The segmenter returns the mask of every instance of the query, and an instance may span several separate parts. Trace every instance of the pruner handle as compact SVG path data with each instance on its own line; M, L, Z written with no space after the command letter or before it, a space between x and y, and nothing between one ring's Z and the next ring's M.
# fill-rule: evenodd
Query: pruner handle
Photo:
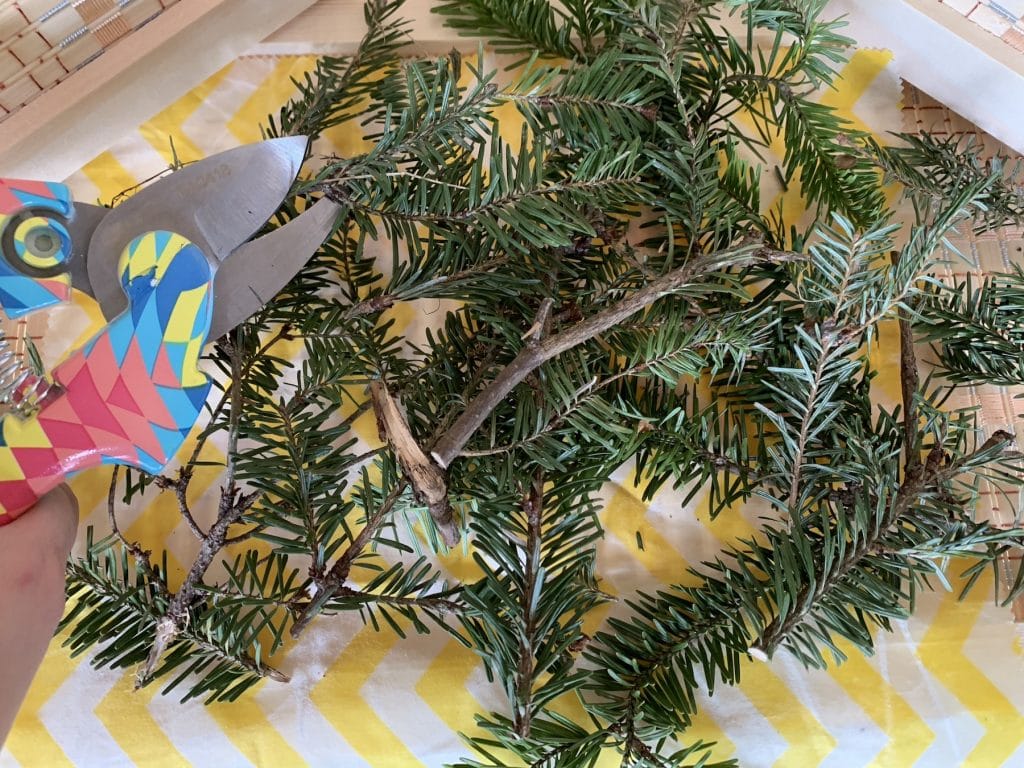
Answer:
M212 315L212 272L204 253L185 239L164 231L145 234L130 245L121 278L130 302L127 309L53 371L55 387L36 413L27 417L11 412L0 422L0 525L10 522L31 507L43 495L75 473L102 464L124 464L152 474L159 473L181 448L207 399L211 382L198 368L199 354L207 339Z

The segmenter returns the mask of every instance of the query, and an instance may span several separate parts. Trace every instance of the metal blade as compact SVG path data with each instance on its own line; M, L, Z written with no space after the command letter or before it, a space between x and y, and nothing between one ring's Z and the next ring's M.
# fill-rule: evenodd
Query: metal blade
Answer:
M299 136L270 140L223 152L190 165L154 183L119 205L98 225L90 243L87 263L89 283L105 317L111 319L127 308L127 300L117 274L117 262L126 246L140 234L155 231L169 231L183 236L199 247L216 266L256 232L276 210L290 190L305 157L308 138Z
M209 336L211 340L219 337L252 316L287 284L333 231L340 207L328 199L322 199L309 209L285 225L262 237L240 247L223 262L215 276L213 317Z
M75 202L73 215L67 226L72 246L73 252L68 261L68 269L70 273L72 287L91 296L95 296L88 274L88 246L97 227L111 213L112 209L94 205Z

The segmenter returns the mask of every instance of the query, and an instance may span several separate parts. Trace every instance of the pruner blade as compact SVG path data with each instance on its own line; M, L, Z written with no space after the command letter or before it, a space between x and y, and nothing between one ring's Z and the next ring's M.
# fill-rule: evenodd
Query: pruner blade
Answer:
M296 218L279 228L238 248L220 266L214 281L214 307L209 339L218 338L256 313L290 281L334 230L340 207L324 197Z
M127 299L117 275L117 261L129 243L144 232L161 230L177 233L192 242L204 252L215 269L264 225L286 198L305 158L308 140L304 135L269 140L223 152L187 166L143 189L113 209L96 227L88 247L87 270L92 293L99 303L105 317L112 320L127 307Z

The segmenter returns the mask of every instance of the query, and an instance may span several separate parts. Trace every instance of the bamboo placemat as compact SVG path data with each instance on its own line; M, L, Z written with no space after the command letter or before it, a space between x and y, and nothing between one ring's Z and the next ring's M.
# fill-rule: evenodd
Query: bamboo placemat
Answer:
M970 274L976 285L995 272L1009 272L1014 264L1024 265L1024 228L1007 227L976 234L967 227L961 227L959 232L949 238L950 246L942 253L945 264L940 274L946 282L961 281ZM954 138L974 142L984 158L1002 157L1011 165L1022 160L1021 155L982 131L968 120L905 81L902 111L904 130L908 133L929 133L939 138ZM1018 436L1019 443L1024 444L1024 387L984 386L959 387L949 402L951 408L977 408L984 440L998 430L1006 430ZM1022 494L1018 491L984 482L981 490L982 500L978 510L978 519L988 519L1007 526L1022 525ZM1017 564L1005 559L1001 569L1004 585L1010 587L1016 575ZM1024 622L1024 598L1019 598L1013 606L1014 621ZM923 358L929 354L922 349Z
M92 60L131 32L157 16L179 0L0 0L0 121Z

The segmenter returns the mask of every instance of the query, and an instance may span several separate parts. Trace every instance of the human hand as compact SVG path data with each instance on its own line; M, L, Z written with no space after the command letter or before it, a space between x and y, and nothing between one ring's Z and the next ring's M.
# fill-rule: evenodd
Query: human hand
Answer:
M74 542L78 521L78 504L70 489L62 485L47 494L27 513L0 529L0 746L4 742L20 705L43 658L57 624L62 616L65 600L65 564Z

